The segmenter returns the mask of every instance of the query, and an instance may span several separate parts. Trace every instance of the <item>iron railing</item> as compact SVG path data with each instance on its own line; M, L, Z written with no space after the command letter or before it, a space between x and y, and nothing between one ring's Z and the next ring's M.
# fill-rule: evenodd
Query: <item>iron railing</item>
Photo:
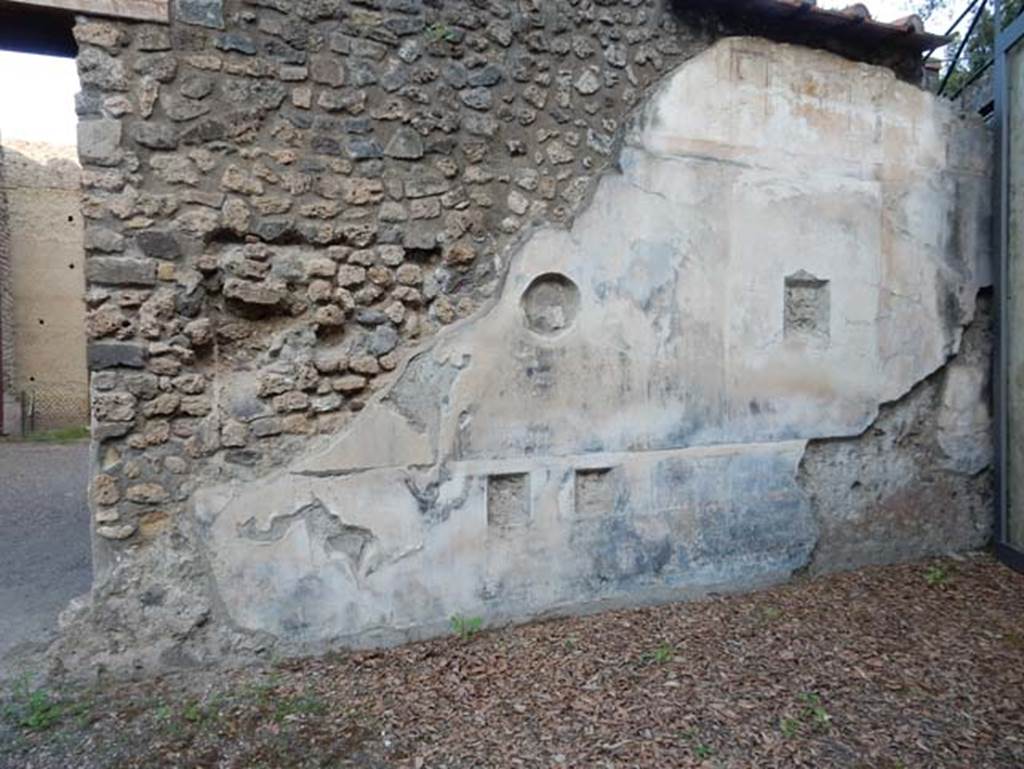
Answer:
M1012 18L1005 18L1006 3L995 0L971 0L946 31L945 36L950 37L961 29L962 25L969 19L969 23L953 55L946 63L946 69L937 92L939 96L944 95L951 80L957 72L963 55L972 39L980 32L986 11L992 12L994 29L993 37L1012 22ZM960 97L966 89L973 85L992 68L995 62L995 49L993 40L993 55L989 57L981 64L968 71L964 80L950 97L954 101ZM1024 5L1017 10L1014 18L1024 12Z

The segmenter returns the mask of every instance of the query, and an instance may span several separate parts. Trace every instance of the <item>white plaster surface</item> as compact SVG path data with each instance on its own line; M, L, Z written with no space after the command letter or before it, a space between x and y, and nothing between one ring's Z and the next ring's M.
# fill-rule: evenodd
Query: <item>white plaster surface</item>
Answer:
M606 176L571 230L539 229L512 258L501 293L490 309L449 329L413 356L384 393L332 442L258 482L202 489L197 496L197 516L207 535L211 565L223 602L237 624L300 641L370 643L438 632L453 614L518 618L605 602L637 602L781 580L808 562L819 531L796 477L808 439L858 435L875 419L880 404L899 398L956 352L978 288L989 281L984 215L988 191L987 139L981 126L963 121L946 104L876 68L812 50L741 38L723 40L670 75L629 128L618 174ZM554 308L568 325L550 336L528 330L521 296L534 279L549 272L566 276L579 288L579 312ZM817 280L814 338L786 327L786 278L804 274ZM504 527L489 521L488 508L509 503L507 488L487 479L525 474L525 519ZM972 414L953 387L947 429L970 435Z

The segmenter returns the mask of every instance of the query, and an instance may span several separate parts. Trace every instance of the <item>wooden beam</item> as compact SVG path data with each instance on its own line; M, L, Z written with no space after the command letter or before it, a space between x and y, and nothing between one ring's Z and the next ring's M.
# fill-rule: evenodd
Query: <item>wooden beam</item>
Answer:
M71 11L88 15L102 16L168 23L169 19L169 0L19 0L12 4ZM1 6L9 3L0 2Z

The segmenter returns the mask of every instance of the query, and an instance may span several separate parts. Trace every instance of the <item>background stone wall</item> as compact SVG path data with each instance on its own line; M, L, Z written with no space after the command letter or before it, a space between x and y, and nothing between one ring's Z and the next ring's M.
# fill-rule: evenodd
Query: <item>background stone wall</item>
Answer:
M10 318L11 346L5 350L14 366L11 394L23 398L26 410L25 430L41 431L89 424L88 383L85 354L84 261L81 208L80 172L74 147L13 140L5 143L6 177L0 183L7 197L12 311Z
M0 141L0 388L4 402L4 418L0 428L0 435L13 431L17 423L17 417L15 413L15 401L12 396L13 388L13 357L11 353L13 349L13 298L11 292L11 281L7 203L5 191L5 161L3 147Z

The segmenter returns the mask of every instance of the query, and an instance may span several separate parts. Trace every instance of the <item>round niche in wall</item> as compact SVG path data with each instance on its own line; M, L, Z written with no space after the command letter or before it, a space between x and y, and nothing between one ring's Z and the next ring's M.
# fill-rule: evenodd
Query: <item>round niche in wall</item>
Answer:
M578 286L565 275L558 273L546 273L534 278L524 293L521 300L527 326L531 331L544 336L555 336L571 327L578 313L580 300Z

